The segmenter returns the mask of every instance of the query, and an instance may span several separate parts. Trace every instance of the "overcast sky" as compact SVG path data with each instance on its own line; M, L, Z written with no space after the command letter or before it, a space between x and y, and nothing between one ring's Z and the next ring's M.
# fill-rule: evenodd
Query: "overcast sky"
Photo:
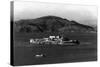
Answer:
M68 19L69 20L74 20L80 22L78 23L86 24L90 24L94 25L95 24L96 26L97 22L97 7L95 6L88 6L78 5L64 4L47 3L35 2L24 2L20 1L16 2L15 0L14 5L14 21L22 19L31 19L38 18L38 17L50 15L57 16Z

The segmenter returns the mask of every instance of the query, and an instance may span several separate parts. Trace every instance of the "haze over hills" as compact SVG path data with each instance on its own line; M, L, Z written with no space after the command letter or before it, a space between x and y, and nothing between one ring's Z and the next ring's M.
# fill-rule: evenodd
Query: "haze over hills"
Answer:
M40 17L45 16L51 15L58 16L62 18L67 18L69 20L75 20L79 23L87 25L97 25L97 15L98 11L96 6L89 6L83 5L65 4L50 3L48 3L30 2L15 2L14 5L14 21L17 21L23 19L31 19ZM46 10L43 10L44 9Z
M92 27L87 25L81 24L73 20L71 21L67 19L56 16L42 16L44 17L40 17L35 19L29 19L16 21L14 24L15 30L17 32L25 32L29 33L32 32L30 33L35 32L87 32L94 31L96 30Z

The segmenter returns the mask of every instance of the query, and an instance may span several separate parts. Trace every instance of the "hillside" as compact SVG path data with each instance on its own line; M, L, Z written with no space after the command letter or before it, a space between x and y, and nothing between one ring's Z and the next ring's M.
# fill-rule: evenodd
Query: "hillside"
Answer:
M95 29L93 27L86 25L81 24L73 20L71 21L67 19L55 16L45 16L43 17L38 18L34 19L31 19L21 20L14 22L14 30L17 32L25 32L29 33L32 32L30 33L34 32L32 33L37 32L86 32L95 31Z

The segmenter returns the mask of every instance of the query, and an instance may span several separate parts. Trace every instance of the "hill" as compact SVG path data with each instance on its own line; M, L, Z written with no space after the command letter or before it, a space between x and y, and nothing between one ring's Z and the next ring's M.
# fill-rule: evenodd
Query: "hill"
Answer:
M67 19L55 16L43 16L45 17L40 17L35 19L31 19L21 20L14 22L14 30L17 32L25 32L29 33L32 32L30 33L39 32L87 32L94 31L96 30L92 27L87 25L81 24L73 20L71 21Z

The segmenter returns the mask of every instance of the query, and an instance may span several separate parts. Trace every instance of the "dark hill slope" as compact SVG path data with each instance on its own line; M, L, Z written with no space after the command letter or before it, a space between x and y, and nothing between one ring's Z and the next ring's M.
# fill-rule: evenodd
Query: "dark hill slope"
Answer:
M62 32L67 31L65 32L69 31L67 32L76 31L80 31L78 32L83 31L94 31L94 28L90 26L77 23L76 21L70 21L66 19L60 17L54 16L46 16L42 17L34 19L21 20L17 21L14 23L16 25L13 25L17 27L15 28L17 32Z

